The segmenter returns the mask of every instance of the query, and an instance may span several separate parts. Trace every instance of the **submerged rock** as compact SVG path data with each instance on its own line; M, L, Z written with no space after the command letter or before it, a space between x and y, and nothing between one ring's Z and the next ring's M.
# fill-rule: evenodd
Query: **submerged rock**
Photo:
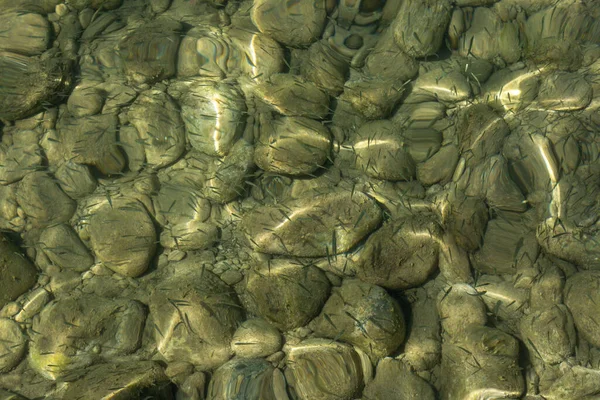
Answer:
M350 249L359 241L378 226L382 218L381 211L375 202L363 193L346 190L335 190L318 196L290 200L279 205L270 205L260 206L243 216L241 227L254 247L259 251L264 253L313 257L324 256L342 253Z

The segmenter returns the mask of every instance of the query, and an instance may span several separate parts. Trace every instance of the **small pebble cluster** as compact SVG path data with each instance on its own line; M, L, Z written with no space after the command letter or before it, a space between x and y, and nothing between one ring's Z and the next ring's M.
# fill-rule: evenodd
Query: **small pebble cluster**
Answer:
M0 400L151 399L182 400L465 400L474 399L589 400L600 397L600 1L581 0L0 0Z

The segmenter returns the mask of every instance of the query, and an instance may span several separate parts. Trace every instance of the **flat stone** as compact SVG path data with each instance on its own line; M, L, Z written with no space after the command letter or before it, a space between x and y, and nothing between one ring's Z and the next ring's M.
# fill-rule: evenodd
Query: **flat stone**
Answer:
M379 225L382 217L381 211L374 200L362 193L339 189L320 195L290 200L278 205L266 205L255 208L242 217L241 227L252 244L258 251L270 254L285 254L304 257L318 257L342 253L350 249Z

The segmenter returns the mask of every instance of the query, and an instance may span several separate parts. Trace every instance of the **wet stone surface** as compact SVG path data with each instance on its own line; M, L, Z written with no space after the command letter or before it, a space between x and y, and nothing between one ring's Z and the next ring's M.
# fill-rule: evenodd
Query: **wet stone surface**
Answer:
M39 400L153 399L176 400L461 400L478 399L571 400L594 399L600 395L600 117L600 2L557 0L0 0L0 399Z

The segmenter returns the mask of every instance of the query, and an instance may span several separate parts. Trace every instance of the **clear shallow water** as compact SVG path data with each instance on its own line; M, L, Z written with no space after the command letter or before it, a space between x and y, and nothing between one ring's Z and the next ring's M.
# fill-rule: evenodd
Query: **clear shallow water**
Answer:
M73 1L68 4L47 0L39 2L0 2L0 112L2 135L0 154L0 255L0 395L6 398L325 399L442 399L491 398L568 399L593 398L600 390L597 322L599 181L598 96L600 8L591 2L571 1L314 1Z

